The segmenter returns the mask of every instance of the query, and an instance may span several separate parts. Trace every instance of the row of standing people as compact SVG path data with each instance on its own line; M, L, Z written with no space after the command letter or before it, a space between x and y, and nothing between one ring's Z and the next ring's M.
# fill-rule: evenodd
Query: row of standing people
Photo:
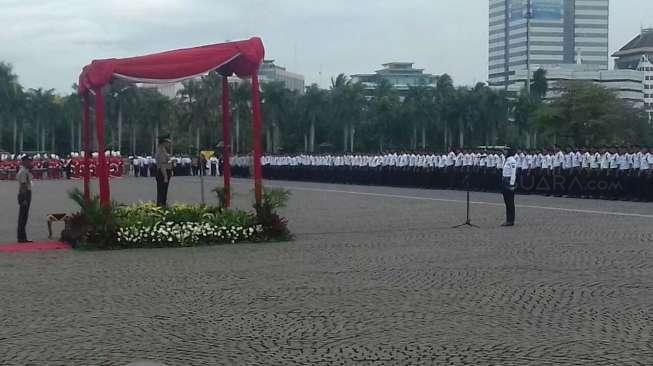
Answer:
M216 157L212 157L206 160L204 157L176 156L172 156L171 161L172 171L175 176L198 176L202 175L219 176L222 169L222 160ZM149 156L138 156L134 157L130 157L130 175L137 177L154 177L157 171L156 158Z
M505 163L505 156L501 152L478 150L462 150L439 154L421 154L397 153L377 155L321 155L263 156L262 161L264 177L268 179L310 181L332 183L430 188L437 189L468 189L480 191L496 191L500 190L501 172ZM653 150L646 148L605 148L575 150L517 151L514 156L517 169L516 193L594 198L653 201ZM231 160L235 176L250 176L251 158L238 155Z

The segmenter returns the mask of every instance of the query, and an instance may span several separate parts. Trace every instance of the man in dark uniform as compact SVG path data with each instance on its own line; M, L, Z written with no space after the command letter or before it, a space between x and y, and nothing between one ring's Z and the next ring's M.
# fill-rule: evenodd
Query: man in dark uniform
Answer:
M156 163L157 203L159 207L167 207L167 196L170 178L172 177L172 173L171 158L169 153L171 146L171 141L169 133L160 137L155 157Z
M18 199L19 209L17 233L17 238L19 243L30 243L31 241L27 239L26 230L26 226L28 219L32 196L32 183L33 177L30 171L32 168L32 159L28 156L21 157L21 167L16 175L16 179L19 185Z

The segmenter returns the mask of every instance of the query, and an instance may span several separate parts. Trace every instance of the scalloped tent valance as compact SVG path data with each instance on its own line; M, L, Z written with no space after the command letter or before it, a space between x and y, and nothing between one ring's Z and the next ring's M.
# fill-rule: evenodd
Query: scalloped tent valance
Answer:
M249 40L182 49L142 56L118 59L114 58L93 61L82 69L79 79L79 94L91 89L97 89L109 84L115 79L122 79L130 82L141 83L171 83L189 79L216 70L223 76L236 75L240 77L250 77L257 71L264 59L264 47L260 38L251 38Z

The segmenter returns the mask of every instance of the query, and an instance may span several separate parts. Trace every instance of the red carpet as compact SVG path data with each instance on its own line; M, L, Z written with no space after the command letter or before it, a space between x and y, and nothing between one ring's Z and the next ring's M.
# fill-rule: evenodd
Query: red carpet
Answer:
M66 250L71 249L71 246L67 244L59 242L35 242L33 243L27 243L5 244L0 244L0 253L30 252L39 251L55 250L59 250L63 249Z

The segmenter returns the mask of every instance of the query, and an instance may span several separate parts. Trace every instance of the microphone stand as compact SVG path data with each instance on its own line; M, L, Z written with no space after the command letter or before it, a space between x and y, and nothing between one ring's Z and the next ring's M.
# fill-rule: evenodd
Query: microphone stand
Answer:
M466 188L466 220L464 223L451 227L454 228L470 227L473 228L480 228L480 227L476 225L471 223L470 214L470 192L471 188L470 179L470 172L467 172L464 181Z

